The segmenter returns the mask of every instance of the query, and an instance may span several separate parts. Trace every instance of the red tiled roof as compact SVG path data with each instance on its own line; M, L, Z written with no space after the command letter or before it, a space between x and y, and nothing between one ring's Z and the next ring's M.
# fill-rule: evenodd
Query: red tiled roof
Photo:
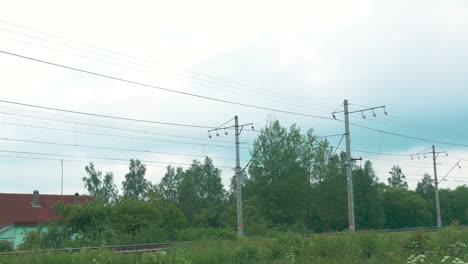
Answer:
M74 195L55 195L41 194L39 195L40 207L32 207L33 194L10 194L0 193L0 224L31 225L35 225L42 222L47 222L57 220L60 215L51 206L57 202L61 201L66 204L74 204ZM80 202L91 201L93 197L87 196L80 196Z

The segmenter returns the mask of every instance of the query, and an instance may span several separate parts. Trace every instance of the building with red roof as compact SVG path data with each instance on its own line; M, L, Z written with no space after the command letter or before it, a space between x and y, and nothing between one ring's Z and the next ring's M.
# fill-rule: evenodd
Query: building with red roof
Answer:
M60 201L66 204L80 204L86 201L91 201L93 197L87 196L81 196L77 193L74 195L55 195L43 194L39 195L39 191L34 191L33 194L14 194L0 193L0 240L7 240L12 242L15 247L22 242L27 232L38 230L40 225L57 220L60 215L52 207L52 205Z

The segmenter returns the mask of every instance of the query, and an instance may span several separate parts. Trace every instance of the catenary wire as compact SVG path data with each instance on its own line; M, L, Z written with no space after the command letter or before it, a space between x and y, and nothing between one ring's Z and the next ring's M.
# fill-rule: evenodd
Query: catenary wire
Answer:
M123 161L127 161L129 160L114 158L107 158L93 157L88 157L94 161L77 160L63 159L58 159L39 157L22 156L4 155L0 155L0 156L7 157L21 158L30 159L51 160L58 161L62 160L65 161L85 162L86 163L90 162L97 163L103 163L99 161L95 161L94 159L108 160ZM154 166L153 163L156 164L180 165L185 166L190 166L193 164L185 163L174 162L158 161L152 161L142 160L140 161L144 163L148 163L151 165L145 164L145 166ZM231 167L223 166L216 166L217 168L221 168L232 169ZM122 163L117 163L123 165L128 165L128 163L126 164ZM54 156L64 156L64 155L53 155ZM26 152L16 152L19 153L28 153ZM72 157L71 155L66 155L65 156ZM87 157L83 157L83 156L80 158L89 158ZM2 150L0 150L0 152L5 152ZM157 167L161 167L162 166L157 166ZM118 164L116 163L115 163L112 164ZM45 154L40 154L43 155Z
M21 151L4 150L0 149L0 152L6 153L21 154L33 155L52 156L62 157L75 158L95 159L102 160L124 161L129 161L130 159L115 158L111 157L93 156L87 156L73 155L61 154L45 153L41 152ZM165 162L150 160L139 160L146 163L162 163L166 164L187 165L192 165L188 163L170 162ZM234 167L220 166L216 166L219 167L226 168L230 168L232 169Z
M29 110L25 110L18 108L17 109L0 105L0 112L5 115L14 116L18 116L37 119L42 120L47 120L70 124L74 125L75 129L77 124L88 126L92 126L111 129L127 131L139 133L160 135L164 135L168 136L168 134L154 133L154 131L158 131L160 130L171 135L179 136L179 134L184 136L188 134L198 135L201 133L198 131L184 131L179 128L175 129L171 128L148 126L143 126L135 124L132 124L131 128L138 128L138 130L125 128L121 128L127 126L127 124L118 123L114 124L107 121L83 118L79 116L61 116L57 117L57 115L49 113ZM212 141L205 138L186 137L188 138L208 141ZM219 142L233 143L230 141L216 140ZM2 116L2 119L6 120L6 116ZM249 132L253 130L248 129L244 130ZM22 112L28 113L27 115ZM106 126L106 124L110 124Z
M85 73L110 79L129 83L137 85L161 90L174 93L190 96L203 99L236 105L270 111L289 114L309 117L328 120L332 120L342 121L333 118L289 111L247 104L216 98L180 91L153 85L138 82L120 78L98 73L50 62L21 55L0 50L0 52L8 55L43 63L67 69ZM373 128L366 126L350 122L351 125L362 128L395 136L424 141L429 142L433 142L441 144L457 146L468 147L468 144L462 144L428 139L396 133ZM118 117L112 116L100 115L75 111L40 106L40 108L59 111L63 111L71 113L77 113L81 114L94 115L102 117L116 118ZM17 104L28 106L39 107L37 106L29 104L15 103ZM9 103L14 103L14 102L4 100L0 100L0 102ZM145 122L145 120L138 120L141 122ZM131 120L133 119L126 118L126 120ZM169 124L175 125L171 123L165 123Z
M128 69L137 71L148 74L162 76L160 77L168 78L181 81L186 81L195 84L210 88L216 89L220 89L220 87L215 86L197 82L190 80L182 79L167 75L162 74L133 67L128 66L121 64L98 59L74 53L53 48L37 44L0 35L0 38L3 38L38 47L58 52L78 57L98 62L120 67ZM292 101L298 106L310 110L315 110L324 112L329 113L329 110L325 110L321 108L317 108L303 102L296 102ZM280 100L282 99L268 98L268 100L286 105L290 104L292 102L284 101ZM252 95L242 91L245 91L241 89L241 93L237 91L236 93L246 95L251 97Z
M283 96L290 98L294 98L298 100L302 100L309 103L312 102L323 105L327 105L327 107L331 107L334 105L329 103L312 100L306 100L302 97L294 96L266 89L254 87L236 82L224 80L218 77L214 77L206 74L202 74L192 71L185 70L177 67L171 66L166 65L161 63L156 63L149 60L140 58L100 47L62 37L52 34L30 28L13 23L2 20L0 22L6 24L38 33L60 39L70 42L100 50L113 54L152 64L162 66L171 69L191 74L200 76L225 83L226 83L262 91ZM110 57L107 55L100 54L101 56L105 56ZM147 65L141 65L148 67Z
M36 128L67 132L84 134L100 136L117 137L122 138L143 140L147 141L164 142L182 144L193 144L207 146L221 147L225 147L234 148L234 146L227 146L208 143L199 143L176 141L170 141L162 139L157 139L149 137L142 137L132 136L120 134L112 134L106 133L99 131L95 131L87 129L82 130L80 129L69 129L43 126L20 123L4 122L0 122L3 124L14 126ZM173 136L179 138L186 138L190 139L190 137L177 136ZM193 138L191 139L204 140L199 138ZM252 144L249 142L244 142L244 144ZM232 143L225 141L219 141L221 142ZM142 132L145 134L149 134L150 133ZM164 135L166 136L170 136L172 135Z
M334 121L335 119L328 117L308 114L291 111L283 110L243 103L196 94L192 93L175 90L159 86L139 82L90 71L68 66L61 64L55 63L18 54L0 50L0 53L20 58L42 63L66 69L84 73L109 79L119 81L136 85L150 88L197 98L213 101L252 108L275 112L302 116ZM103 117L122 119L129 121L136 121L135 119L127 118L119 118L111 116L93 114L81 112L41 106L41 108L58 111L63 111L71 113L93 115ZM0 102L9 103L13 103L12 101L0 100ZM34 105L28 104L19 104L21 105L34 107ZM165 123L167 125L179 125L181 124ZM150 122L146 120L138 120L141 122ZM197 127L193 125L184 125L186 126ZM150 123L158 123L158 122L151 121ZM160 122L158 124L162 124L165 122Z

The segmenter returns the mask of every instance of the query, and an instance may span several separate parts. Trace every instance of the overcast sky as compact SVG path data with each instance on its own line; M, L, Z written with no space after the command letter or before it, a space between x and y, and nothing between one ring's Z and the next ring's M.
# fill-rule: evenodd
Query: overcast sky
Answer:
M413 188L425 172L433 174L430 156L410 159L409 154L425 150L435 143L437 151L448 151L448 157L441 155L438 160L439 179L461 158L462 169L454 169L440 187L453 188L468 181L468 136L468 88L468 1L426 1L125 1L9 1L3 4L0 13L0 50L160 87L253 105L327 117L348 98L352 110L384 105L389 115L385 116L381 110L366 113L366 120L359 113L351 116L351 122L376 129L429 140L410 139L351 126L352 149L385 154L378 155L353 151L353 156L373 161L379 178L385 182L392 164L400 165ZM234 166L234 137L232 133L208 139L207 129L127 122L53 111L0 102L0 171L3 183L0 192L28 193L38 188L41 193L60 193L60 158L64 159L64 193L84 192L83 181L85 162L94 161L99 170L113 172L119 186L127 170L126 159L135 158L149 161L147 179L157 184L164 174L166 162L189 164L197 156L214 156L215 164L223 168L223 183L227 185ZM339 122L249 108L197 98L103 78L0 53L0 100L93 113L149 120L215 127L238 115L241 123L253 123L259 130L271 117L286 125L296 123L305 130L313 128L318 136L344 133L344 125ZM244 166L249 158L249 144L243 144L241 154ZM242 142L253 142L255 132L243 131ZM340 137L329 139L336 147ZM116 159L98 160L90 157L103 157ZM153 153L166 152L185 155Z

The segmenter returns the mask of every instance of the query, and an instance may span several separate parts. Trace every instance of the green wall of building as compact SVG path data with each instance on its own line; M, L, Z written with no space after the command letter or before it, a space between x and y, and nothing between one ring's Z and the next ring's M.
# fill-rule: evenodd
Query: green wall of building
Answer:
M39 227L37 226L13 226L8 229L0 233L0 240L6 240L12 242L15 248L20 244L22 243L24 238L28 232L35 231L39 231ZM46 228L47 227L43 227L42 229L44 232L44 228Z

